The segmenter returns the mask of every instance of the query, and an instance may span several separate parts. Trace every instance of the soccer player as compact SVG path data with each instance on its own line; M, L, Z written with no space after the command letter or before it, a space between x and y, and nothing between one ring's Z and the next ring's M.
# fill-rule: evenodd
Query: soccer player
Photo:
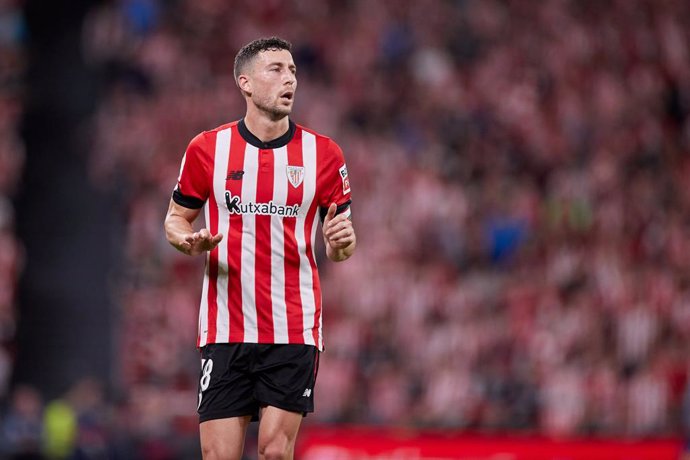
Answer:
M247 104L244 118L196 135L186 150L165 221L166 238L178 250L189 255L206 254L206 263L199 317L197 346L202 350L198 403L203 459L241 459L247 425L253 420L259 420L259 454L261 459L291 459L302 417L313 410L314 388L322 342L321 292L314 252L317 224L321 220L327 258L338 263L352 256L357 241L350 217L350 183L342 151L334 141L289 120L298 83L290 43L276 37L254 40L242 48L234 59L234 78ZM192 227L203 207L207 227L196 231Z

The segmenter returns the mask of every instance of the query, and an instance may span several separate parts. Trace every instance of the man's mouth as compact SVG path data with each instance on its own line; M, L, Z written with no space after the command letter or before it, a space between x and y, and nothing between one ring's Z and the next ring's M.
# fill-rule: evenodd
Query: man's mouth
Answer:
M286 99L291 101L293 99L294 93L293 91L289 91L282 94L281 94L280 98L282 99Z

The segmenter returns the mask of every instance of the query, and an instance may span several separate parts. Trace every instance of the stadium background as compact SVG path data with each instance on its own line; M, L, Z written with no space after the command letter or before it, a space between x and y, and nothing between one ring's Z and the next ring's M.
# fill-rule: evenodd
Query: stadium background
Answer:
M51 2L2 0L0 12L0 455L9 458L66 458L197 459L195 404L198 356L193 347L203 260L181 257L164 241L162 221L184 147L196 133L242 116L243 104L232 78L232 59L238 47L256 37L277 34L292 41L300 79L294 119L336 139L345 151L351 177L359 252L342 266L321 262L326 350L320 370L316 413L305 419L302 458L426 458L423 445L436 446L435 458L492 458L500 447L507 458L560 458L618 458L585 449L615 441L611 453L633 446L626 458L678 458L690 424L690 46L690 3L683 1L367 1L131 0ZM533 453L516 454L505 440L531 443ZM482 441L494 451L471 450Z

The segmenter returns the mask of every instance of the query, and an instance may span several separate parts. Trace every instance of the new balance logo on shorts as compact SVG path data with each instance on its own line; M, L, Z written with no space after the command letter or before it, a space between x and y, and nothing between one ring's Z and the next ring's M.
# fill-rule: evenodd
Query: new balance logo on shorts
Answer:
M312 389L306 388L302 396L305 397L310 397L312 392Z

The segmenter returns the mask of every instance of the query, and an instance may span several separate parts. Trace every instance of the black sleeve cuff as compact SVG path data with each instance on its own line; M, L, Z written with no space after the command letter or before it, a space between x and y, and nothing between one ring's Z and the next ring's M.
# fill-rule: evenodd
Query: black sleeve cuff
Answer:
M348 201L338 206L337 205L336 214L337 215L345 211L351 204L352 200L348 200ZM320 219L322 224L328 211L328 208L320 207L319 206Z
M191 209L197 209L201 208L204 204L204 200L197 198L184 195L176 188L173 192L172 197L173 201L181 206Z

